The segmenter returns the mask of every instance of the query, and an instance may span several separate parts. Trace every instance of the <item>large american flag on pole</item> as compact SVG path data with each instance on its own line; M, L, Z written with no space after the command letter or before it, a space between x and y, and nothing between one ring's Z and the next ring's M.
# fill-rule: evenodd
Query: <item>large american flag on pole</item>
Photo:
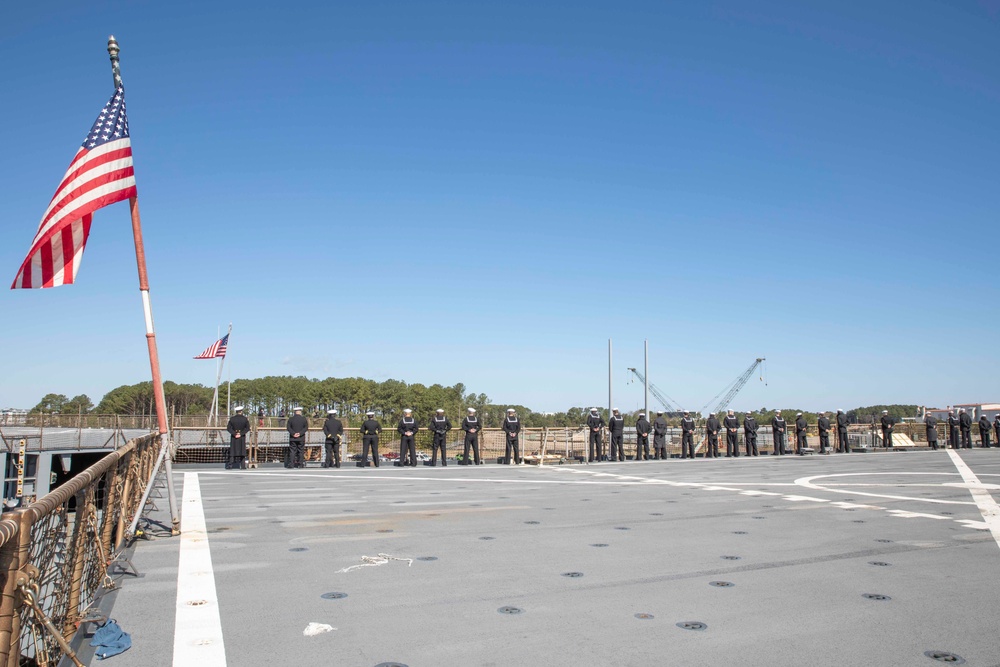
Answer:
M100 208L136 196L136 190L123 87L119 87L101 112L63 177L44 214L30 249L10 289L45 288L74 283L91 226L93 213Z
M218 357L226 357L229 335L228 333L213 344L198 356L194 357L194 359L212 359Z

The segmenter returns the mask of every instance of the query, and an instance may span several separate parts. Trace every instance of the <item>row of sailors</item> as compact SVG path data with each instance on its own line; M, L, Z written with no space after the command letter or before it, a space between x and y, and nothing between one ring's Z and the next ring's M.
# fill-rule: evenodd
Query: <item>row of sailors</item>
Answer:
M625 419L615 407L607 424L596 408L591 408L587 423L590 433L588 461L600 461L605 459L603 432L607 427L610 447L607 460L625 461L623 439ZM637 436L636 460L667 459L666 438L669 426L660 410L652 425L642 413L634 424ZM738 433L741 424L732 409L721 422L713 411L706 422L706 458L720 457L719 440L724 429L726 442L726 457L740 457ZM245 468L245 435L251 429L242 407L238 406L227 427L232 439L225 467ZM405 409L396 427L400 437L399 466L417 466L415 438L420 426L411 409ZM824 411L817 420L821 451L830 451L830 433L836 427L837 453L849 453L847 414L838 409L833 423ZM308 421L297 406L287 424L289 435L289 454L286 467L304 468L304 450ZM340 443L345 430L336 410L331 409L323 426L326 452L324 467L341 467ZM480 423L474 408L469 408L460 426L465 434L462 465L482 465L479 446ZM373 411L368 411L361 427L363 448L360 465L366 468L370 449L375 468L379 465L378 443L382 428ZM971 448L972 417L962 408L957 416L951 411L947 420L949 441L953 448ZM501 425L505 435L505 464L521 463L519 436L521 425L514 409L509 408ZM436 465L439 450L442 458L442 466L446 466L446 435L453 427L443 409L438 409L428 425L433 434L431 465ZM686 410L681 421L681 458L695 458L694 436L697 423ZM774 455L790 454L785 442L789 426L778 410L771 421ZM759 427L751 411L747 411L742 422L746 456L758 456L757 435ZM996 441L1000 446L1000 413L992 422L983 414L978 423L982 447L990 447L990 429L996 430ZM807 447L808 422L800 411L794 421L795 453L802 454ZM880 420L884 447L891 447L895 419L884 409ZM929 447L938 449L937 418L928 414L924 419ZM649 449L649 434L653 433L653 456Z
M227 425L231 440L226 462L226 468L244 468L246 455L245 436L250 430L250 423L243 414L244 406L236 406L235 413ZM296 407L285 425L290 437L286 468L303 468L306 435L309 429L308 420L302 415L302 408ZM413 415L413 409L406 408L396 427L400 437L399 466L417 466L415 437L421 426ZM325 438L325 467L342 467L340 442L344 432L343 423L338 419L338 410L330 409L323 426ZM463 458L459 465L482 465L479 444L480 423L475 409L470 407L460 426L465 433ZM360 429L363 446L360 466L366 468L370 451L374 466L379 467L379 438L383 428L372 411L368 411ZM440 451L443 466L447 466L446 435L453 427L443 409L438 409L430 421L429 428L433 433L431 465L437 465L437 456ZM510 407L501 425L506 437L506 463L520 463L519 433L522 428L515 410ZM474 454L470 460L470 448Z

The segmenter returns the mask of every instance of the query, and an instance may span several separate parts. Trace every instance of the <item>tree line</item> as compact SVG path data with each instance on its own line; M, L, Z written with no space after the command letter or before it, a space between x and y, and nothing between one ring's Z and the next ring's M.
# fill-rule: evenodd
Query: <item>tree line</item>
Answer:
M523 405L496 405L486 394L469 392L463 383L447 386L435 384L429 386L392 379L380 382L363 378L342 378L310 379L303 376L269 376L234 380L231 385L231 405L244 405L248 414L263 410L265 415L275 417L288 414L298 405L309 415L325 416L327 409L337 409L348 424L361 423L367 410L374 410L378 418L391 422L399 418L404 408L412 408L420 420L428 419L440 407L456 422L464 416L468 407L474 407L487 427L499 426L508 407L515 408L523 425L530 427L576 427L585 423L590 413L589 407L572 407L563 412L551 413L536 412ZM95 407L85 394L70 399L62 394L48 394L30 410L30 414L111 414L153 417L156 411L151 381L123 385L109 391ZM167 413L178 416L207 415L212 404L213 388L198 384L183 384L166 381L164 387ZM851 422L867 423L873 414L878 420L884 408L896 419L917 416L918 405L878 405L854 408L846 411ZM752 413L759 423L768 424L776 411L763 407ZM218 410L221 415L226 413L226 388L224 384L220 389ZM816 412L801 410L808 421L814 423L819 416ZM791 420L799 410L781 408L783 416ZM668 413L668 423L679 424L680 414ZM599 412L606 421L609 411L603 407ZM709 416L691 413L697 420ZM632 419L637 413L625 413Z

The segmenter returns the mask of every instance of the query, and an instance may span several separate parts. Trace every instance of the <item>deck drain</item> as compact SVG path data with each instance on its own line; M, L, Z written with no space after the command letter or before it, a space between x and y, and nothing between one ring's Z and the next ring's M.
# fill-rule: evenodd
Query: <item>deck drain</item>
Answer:
M724 555L720 557L725 560L740 560L741 558L740 556L728 555Z
M320 596L322 599L333 600L346 598L348 595L342 592L329 592L323 594Z
M939 651L925 651L923 655L937 661L954 664L965 664L966 661L960 656L949 652Z
M887 562L881 561L870 561L869 564L871 565L883 567L890 566L891 564Z
M562 573L562 576L572 578L578 578L583 576L583 572L577 572L573 571L575 572L568 572Z
M589 501L592 499L586 498L582 499L580 500L582 501Z
M865 520L853 520L854 523L861 524L865 523Z
M606 543L595 543L590 545L590 546L595 547L607 547L610 545Z
M845 509L845 511L850 512L852 512L857 511L853 508L847 508L849 509Z
M523 613L523 609L512 606L502 606L497 611L502 614L513 615Z
M186 604L190 606L200 606L204 605L208 603L207 600L191 600L193 601L188 601Z
M291 552L303 552L308 550L308 548L304 547L296 547L288 549Z
M880 594L876 594L866 593L861 596L866 599L880 601L886 601L891 600L891 597L886 595Z
M708 627L705 623L699 622L680 622L676 624L677 627L688 630L704 630Z
M438 560L438 557L434 556L420 556L422 557L417 557L416 560L420 561L429 562Z
M650 620L654 618L654 615L647 613L636 613L634 616L635 618L643 620Z
M951 512L946 511L942 511L941 514L946 515L953 515L953 513Z
M891 543L894 541L887 539L877 539L874 541L881 543Z
M767 517L761 516L752 516L753 519L764 519Z
M721 588L730 587L734 587L735 585L734 583L726 581L713 581L708 584L715 587L723 587Z
M382 533L389 533L393 532L393 529L379 529L375 532Z
M441 515L438 513L430 513L424 516L431 517L436 517Z
M615 527L615 530L619 530L624 531L630 530L630 528L629 527L625 527L621 526L619 527Z
M495 538L491 536L483 536L478 539L485 541L494 540Z
M530 525L535 525L540 524L540 522L536 520L528 520L530 521L526 521L523 523Z
M650 516L662 516L663 514L664 513L655 512L654 513L650 513Z
M743 535L747 534L747 531L732 531L734 535L735 534L739 535Z
M344 509L343 512L352 513L357 511L354 509Z
M402 663L394 662L384 662L376 665L375 667L409 667Z

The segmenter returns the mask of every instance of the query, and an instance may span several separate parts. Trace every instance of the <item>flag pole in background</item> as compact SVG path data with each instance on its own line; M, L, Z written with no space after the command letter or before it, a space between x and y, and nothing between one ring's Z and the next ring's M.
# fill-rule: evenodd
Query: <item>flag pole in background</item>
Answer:
M140 291L145 319L146 335L157 415L158 428L163 446L170 447L170 442L164 393L160 369L153 320L150 303L148 277L142 236L140 215L137 197L134 193L129 199L129 204L134 240ZM175 499L175 492L172 471L172 455L169 454L163 458L167 484L173 536L180 534L180 519ZM123 87L120 71L119 46L113 35L108 38L107 49L111 60L115 89L120 91Z

